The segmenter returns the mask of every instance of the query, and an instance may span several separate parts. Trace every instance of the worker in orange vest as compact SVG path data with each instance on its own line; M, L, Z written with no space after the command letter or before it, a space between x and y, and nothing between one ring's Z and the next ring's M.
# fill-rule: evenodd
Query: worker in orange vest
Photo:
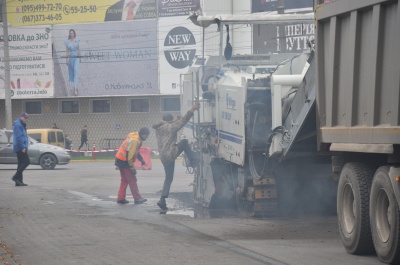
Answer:
M138 132L134 132L130 133L119 148L116 154L115 165L120 169L121 182L120 187L118 192L117 203L121 204L125 204L130 202L126 199L126 190L128 185L129 185L135 204L140 204L148 201L140 195L137 184L136 171L133 162L137 157L139 148L142 144L148 137L150 133L148 127L143 127Z

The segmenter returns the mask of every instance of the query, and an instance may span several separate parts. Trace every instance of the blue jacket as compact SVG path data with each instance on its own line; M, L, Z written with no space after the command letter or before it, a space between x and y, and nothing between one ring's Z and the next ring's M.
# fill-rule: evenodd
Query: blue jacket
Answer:
M26 129L26 124L22 122L20 118L19 118L14 121L13 128L13 151L15 152L19 152L23 150L24 149L28 150L28 143L29 143L27 134Z

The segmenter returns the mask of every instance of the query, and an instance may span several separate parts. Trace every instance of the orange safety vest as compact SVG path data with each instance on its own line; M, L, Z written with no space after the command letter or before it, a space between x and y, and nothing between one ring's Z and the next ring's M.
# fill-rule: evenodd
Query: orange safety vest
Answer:
M128 159L128 155L129 147L133 140L138 140L138 141L135 152L136 153L139 148L141 147L142 143L139 139L136 138L134 133L130 133L119 148L116 154L116 158L122 161L127 161ZM135 160L137 155L135 153L134 159L132 160Z
M122 161L127 161L128 151L130 143L134 140L132 138L128 137L128 139L127 137L119 148L116 154L116 158Z

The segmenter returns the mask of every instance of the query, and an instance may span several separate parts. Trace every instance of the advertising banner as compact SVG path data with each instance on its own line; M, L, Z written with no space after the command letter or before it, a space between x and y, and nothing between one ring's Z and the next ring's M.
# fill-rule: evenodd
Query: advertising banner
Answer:
M13 1L8 1L7 6L8 20L14 28L16 26L55 24L82 23L87 22L121 21L141 19L156 18L157 14L157 9L156 0L84 0L86 1L78 0L17 0Z
M53 34L55 63L54 64L56 82L55 87L55 97L84 96L106 96L152 94L158 94L158 72L157 35L156 31L157 25L157 20L139 20L128 22L120 22L59 25L55 25Z
M9 28L9 58L4 58L4 44L3 40L4 36L1 28L0 45L0 98L4 100L6 87L5 80L5 67L4 60L10 60L10 79L11 95L12 99L25 98L40 98L53 97L53 86L54 82L51 37L52 39L52 32L50 26L32 26L34 27L14 28Z
M199 10L200 8L200 0L158 0L158 16L161 17L183 16L187 16L194 12Z
M188 71L188 67L191 65L196 54L201 51L202 44L201 41L202 28L197 26L196 26L184 17L173 17L168 18L159 18L159 43L160 93L163 94L180 94L180 75L184 74Z
M259 12L266 12L277 11L278 9L278 0L252 0L252 13ZM302 8L313 7L313 0L285 0L284 2L284 6L286 10L291 9Z
M310 21L309 23L300 23L292 24L294 23L281 24L255 25L253 28L253 49L254 53L262 54L275 53L300 53L309 49L307 41L314 39L314 22Z

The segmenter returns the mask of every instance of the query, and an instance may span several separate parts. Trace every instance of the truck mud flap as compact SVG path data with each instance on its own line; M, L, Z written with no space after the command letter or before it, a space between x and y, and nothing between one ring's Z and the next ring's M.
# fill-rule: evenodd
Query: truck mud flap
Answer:
M389 173L389 177L392 185L396 200L400 211L400 185L396 180L400 175L400 167L391 167Z

